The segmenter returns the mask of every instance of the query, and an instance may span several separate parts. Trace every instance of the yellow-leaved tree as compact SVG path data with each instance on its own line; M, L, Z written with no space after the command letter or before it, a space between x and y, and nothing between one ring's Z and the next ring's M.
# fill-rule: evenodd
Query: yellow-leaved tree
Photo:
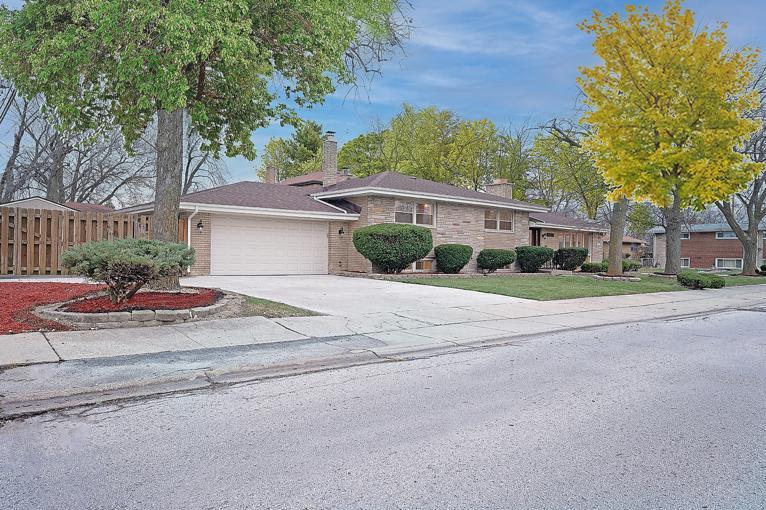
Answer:
M602 63L582 69L579 83L585 93L588 110L581 119L592 128L592 134L584 145L593 155L596 164L613 190L610 199L625 197L649 201L665 209L667 250L665 273L676 274L680 268L680 243L683 207L701 208L745 188L759 170L760 166L749 162L733 150L760 126L743 115L757 104L757 96L747 89L758 52L747 48L736 51L728 49L724 23L712 30L695 27L694 12L682 7L680 0L672 0L665 3L661 15L628 4L624 18L617 13L606 17L597 11L579 27L595 37L593 46Z

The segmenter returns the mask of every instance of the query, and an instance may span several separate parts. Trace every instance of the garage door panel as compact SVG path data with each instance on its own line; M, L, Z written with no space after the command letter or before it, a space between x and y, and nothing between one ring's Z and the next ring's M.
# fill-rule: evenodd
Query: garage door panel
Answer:
M320 221L304 221L218 215L212 217L211 234L211 274L248 275L289 274L326 274L328 265L328 223Z

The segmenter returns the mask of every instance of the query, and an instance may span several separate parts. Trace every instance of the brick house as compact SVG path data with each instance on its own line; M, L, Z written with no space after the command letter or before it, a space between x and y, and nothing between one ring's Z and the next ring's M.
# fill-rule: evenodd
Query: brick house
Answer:
M643 258L648 243L644 240L632 236L624 235L623 237L621 251L624 258L639 261ZM608 255L609 250L610 237L608 233L603 239L604 246L602 251Z
M683 228L681 236L681 267L705 269L741 269L743 261L743 246L728 224L722 224L700 224L692 225ZM666 236L663 227L652 230L653 238L653 249L654 265L664 267L666 260ZM761 266L764 262L764 233L766 225L762 225L759 235L758 245L757 264Z
M545 246L555 250L564 247L586 247L589 253L587 261L592 262L602 262L604 254L602 240L607 230L596 223L591 221L568 217L550 212L531 212L530 220L529 244L535 246Z
M279 183L273 183L275 172L267 172L267 182L240 182L181 196L181 217L186 220L189 243L198 254L190 273L195 275L212 274L317 274L342 271L371 272L374 268L353 248L352 237L354 230L367 225L390 222L408 223L431 227L435 245L457 242L472 245L475 254L465 271L476 271L475 256L484 248L512 248L529 242L529 212L543 212L543 207L511 199L511 184L502 182L489 186L487 194L390 172L386 172L363 178L350 178L337 171L337 145L331 132L324 139L322 171ZM433 254L413 264L412 271L430 271L435 269ZM123 210L127 212L152 213L153 203Z
M267 169L265 182L240 182L181 196L181 219L185 220L186 238L197 254L196 261L189 271L193 275L239 275L316 274L347 272L373 273L373 265L355 250L352 240L353 232L358 228L381 223L406 223L431 228L434 246L447 243L467 244L473 247L473 256L463 272L475 272L477 254L484 248L513 248L530 243L530 214L547 214L545 207L512 199L512 185L503 180L488 186L484 193L391 172L385 172L362 178L353 178L337 170L337 145L332 132L324 138L322 170L276 183L275 171ZM599 257L600 242L594 242L590 236L602 234L587 225L586 232L577 233L577 225L549 224L544 226L569 237L571 245L593 245L593 254ZM436 270L432 253L412 265L410 272L427 272ZM127 212L152 213L153 203L123 210Z

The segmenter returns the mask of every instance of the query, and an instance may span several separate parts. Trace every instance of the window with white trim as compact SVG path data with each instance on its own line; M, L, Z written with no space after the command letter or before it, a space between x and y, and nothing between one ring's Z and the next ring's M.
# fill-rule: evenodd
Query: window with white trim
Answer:
M737 236L735 232L731 231L724 231L722 232L716 232L716 239L722 240L727 239L737 239Z
M395 222L400 223L413 224L425 226L434 226L435 206L433 203L397 200L395 204Z
M683 268L690 268L690 258L688 257L681 257L680 262L680 266Z
M510 232L514 232L514 213L512 210L502 209L485 209L484 214L484 226L485 230L489 230Z
M690 238L690 233L688 232L681 232L680 237L680 239L685 240L691 239Z
M743 259L739 258L717 258L715 264L716 264L716 268L721 269L742 269L743 263Z

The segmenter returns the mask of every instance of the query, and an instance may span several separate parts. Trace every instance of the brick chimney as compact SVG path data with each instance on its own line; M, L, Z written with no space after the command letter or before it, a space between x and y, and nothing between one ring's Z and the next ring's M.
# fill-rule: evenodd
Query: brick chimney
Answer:
M337 154L337 144L334 131L327 131L323 138L322 171L322 183L324 187L335 185L338 181Z
M277 180L276 176L277 176L276 168L272 166L267 166L265 170L264 182L267 183L272 184L276 184Z
M512 183L509 183L507 179L496 179L493 183L486 186L486 193L506 198L512 198L513 187Z

